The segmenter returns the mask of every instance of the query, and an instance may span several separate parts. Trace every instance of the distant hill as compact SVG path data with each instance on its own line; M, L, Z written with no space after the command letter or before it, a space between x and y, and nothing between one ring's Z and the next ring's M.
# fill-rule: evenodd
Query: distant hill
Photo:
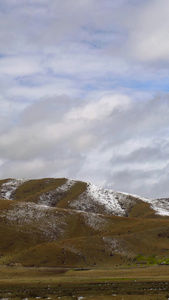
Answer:
M146 263L153 264L159 263L168 264L169 260L169 248L168 244L169 238L169 199L148 199L137 196L104 189L98 187L89 183L71 180L64 178L57 179L51 178L33 180L13 179L0 180L0 264L20 264L26 266L47 266L70 267L96 267L103 266L107 267L124 264L142 264Z

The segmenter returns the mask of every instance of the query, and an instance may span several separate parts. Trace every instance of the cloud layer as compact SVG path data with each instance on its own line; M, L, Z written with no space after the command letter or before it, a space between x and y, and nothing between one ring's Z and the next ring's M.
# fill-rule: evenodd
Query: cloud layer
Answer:
M34 178L50 176L59 177L64 176L89 181L108 188L155 198L169 196L168 183L169 162L168 155L169 133L169 108L168 67L169 61L168 22L169 5L167 0L130 1L126 0L113 1L89 0L70 1L58 0L44 0L30 1L13 0L9 2L2 0L0 4L0 110L0 178L11 177L25 177Z
M25 177L66 176L89 181L93 181L101 185L111 188L115 187L119 190L148 196L167 195L168 191L167 179L169 170L169 163L168 150L169 144L168 131L169 121L168 117L169 113L169 95L165 95L162 99L154 98L145 101L137 100L133 97L120 94L110 94L99 99L93 102L89 101L78 103L65 96L45 99L29 105L21 114L17 123L1 134L0 152L3 163L1 167L1 177Z

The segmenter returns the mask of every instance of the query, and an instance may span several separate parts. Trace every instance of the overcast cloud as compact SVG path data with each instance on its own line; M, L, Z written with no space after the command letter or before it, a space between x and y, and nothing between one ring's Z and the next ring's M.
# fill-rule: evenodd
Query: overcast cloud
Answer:
M104 0L68 0L0 0L0 148L0 177L30 178L53 177L69 177L73 179L89 181L102 187L154 198L169 197L169 63L169 0Z

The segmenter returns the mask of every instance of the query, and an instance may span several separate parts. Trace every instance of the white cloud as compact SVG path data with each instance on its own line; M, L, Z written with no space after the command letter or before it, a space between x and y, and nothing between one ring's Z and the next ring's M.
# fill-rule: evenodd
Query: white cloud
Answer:
M14 176L15 170L14 166L18 165L16 173L20 177L36 177L51 176L51 174L66 176L73 178L93 181L100 185L114 189L120 189L127 192L132 192L146 196L152 193L148 192L148 186L155 182L161 182L161 172L167 168L169 161L167 157L169 140L166 129L169 124L168 118L169 108L169 99L168 95L163 96L144 101L136 100L126 95L114 94L106 96L92 102L79 102L66 96L44 99L38 102L32 104L21 113L20 120L17 124L0 135L0 147L1 159L5 161L1 168L1 176L5 177L8 172L8 177ZM127 185L120 179L121 173L128 174ZM142 190L143 181L146 187L145 194ZM133 182L136 184L133 189ZM146 174L144 179L142 174ZM164 190L164 195L167 191ZM129 184L129 177L131 181Z
M9 57L1 58L0 63L0 71L1 75L17 76L21 76L32 75L40 71L40 67L38 63L38 61L34 61L30 58L24 57L18 56L20 57Z
M102 120L103 120L111 114L114 109L125 108L130 104L131 100L128 96L124 95L116 94L110 94L102 97L101 98L101 99L94 102L87 103L85 107L77 109L76 108L72 110L68 116L68 118L72 119L72 120L76 119L88 121L97 120L97 121Z
M169 44L168 37L169 21L168 17L169 11L169 2L166 0L159 1L157 0L151 0L146 2L140 7L142 8L138 7L135 15L132 19L130 30L130 42L129 46L131 52L131 45L133 48L132 56L134 54L136 59L146 62L164 62L169 60Z

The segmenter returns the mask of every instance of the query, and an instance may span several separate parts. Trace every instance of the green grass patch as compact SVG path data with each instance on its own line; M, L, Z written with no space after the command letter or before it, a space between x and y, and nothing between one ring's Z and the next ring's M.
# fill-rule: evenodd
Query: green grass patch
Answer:
M161 264L165 265L169 264L169 258L164 258L158 257L155 255L145 256L141 254L139 254L134 260L134 262L142 264L142 263L148 265L156 265Z

